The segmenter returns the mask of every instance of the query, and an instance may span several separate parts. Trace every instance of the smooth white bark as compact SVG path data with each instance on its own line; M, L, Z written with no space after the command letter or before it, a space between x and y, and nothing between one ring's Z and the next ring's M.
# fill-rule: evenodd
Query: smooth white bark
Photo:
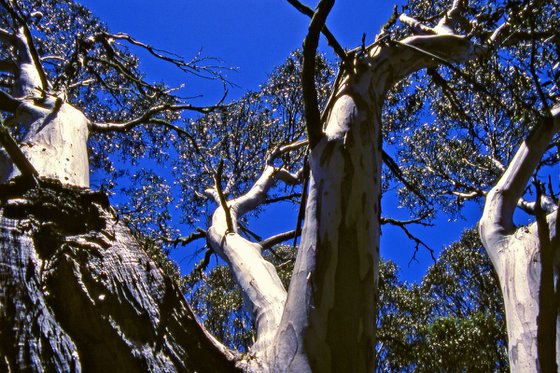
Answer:
M310 159L311 178L303 233L274 352L273 371L322 372L342 371L369 372L374 371L375 317L375 304L379 251L379 207L381 172L381 108L387 91L401 78L421 68L435 66L440 62L433 55L451 61L463 60L472 55L472 45L460 36L447 35L414 36L393 44L381 44L370 48L369 55L356 59L353 66L348 66L334 95L335 101L327 116L323 139L311 150Z
M299 175L293 175L283 169L276 169L270 159L261 176L247 193L237 198L227 202L228 208L233 226L233 231L228 231L225 207L219 206L213 215L211 225L207 232L207 242L210 248L227 262L247 304L254 318L257 334L256 340L250 351L253 358L247 361L246 370L259 371L264 369L263 362L267 360L266 355L268 350L273 343L282 315L286 298L286 291L280 279L274 266L263 258L261 246L242 237L237 231L237 218L256 208L266 200L266 195L275 182L280 179L286 183L293 184L299 181ZM216 190L211 190L207 192L219 203Z
M22 151L37 171L41 177L53 178L67 184L85 187L89 187L89 169L87 145L87 139L89 135L88 125L89 121L80 111L68 104L62 102L58 108L56 102L45 102L45 107L40 106L27 99L17 110L11 121L13 125L17 125L25 131L20 146ZM0 177L0 182L8 180L20 174L11 162L7 162Z
M506 314L510 368L512 372L538 372L550 369L550 363L544 362L547 348L539 347L539 338L543 338L542 322L550 322L548 303L556 305L554 320L558 317L558 297L554 289L559 275L560 243L557 234L557 210L548 214L545 221L534 223L526 227L515 227L513 220L513 214L528 181L552 138L560 129L560 107L552 111L552 118L539 123L533 132L520 147L504 174L494 188L488 193L483 214L479 224L479 229L482 241L494 265L501 285ZM550 347L556 345L556 361L558 362L559 333L557 331L555 340L549 340ZM548 277L543 278L543 271L549 271Z

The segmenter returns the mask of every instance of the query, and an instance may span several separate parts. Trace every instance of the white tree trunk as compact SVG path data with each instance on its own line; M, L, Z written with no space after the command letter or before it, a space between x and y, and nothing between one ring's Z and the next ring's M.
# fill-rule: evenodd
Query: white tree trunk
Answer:
M434 66L438 63L427 53L436 54L451 61L463 60L471 56L472 45L464 39L453 35L433 35L408 38L397 44L373 46L368 51L369 55L355 60L355 66L347 66L339 87L335 87L335 101L328 115L323 138L311 151L310 158L311 179L303 233L274 352L273 371L322 372L344 371L359 372L370 372L374 371L375 313L379 251L379 230L381 167L381 109L387 91L401 78L421 68ZM419 52L419 47L428 53Z
M89 187L89 166L87 144L89 133L88 128L89 122L83 113L66 103L58 102L54 100L45 100L45 108L29 100L25 100L18 108L14 116L10 121L12 125L16 125L25 130L20 146L21 150L41 177L56 179L63 183L83 187ZM20 174L19 170L10 162L4 162L4 170L0 170L0 182L4 182Z
M534 131L520 147L498 184L487 195L484 212L479 224L481 238L497 272L503 295L506 314L510 368L512 372L549 372L556 371L560 355L558 351L560 343L558 329L559 304L560 242L558 235L558 210L552 211L545 217L543 212L537 215L537 221L526 227L515 227L513 220L513 213L529 179L555 133L560 129L560 109L556 108L552 113L552 118L546 119L537 125Z
M3 30L0 34L6 43L12 44L17 54L16 73L12 90L13 99L21 102L7 124L17 127L19 132L23 134L20 143L21 150L40 177L56 179L63 183L83 187L89 187L89 176L88 153L86 144L89 133L89 122L83 114L60 98L50 95L48 84L42 65L34 49L29 30L22 26L12 35ZM0 152L0 183L5 182L21 173L5 153Z

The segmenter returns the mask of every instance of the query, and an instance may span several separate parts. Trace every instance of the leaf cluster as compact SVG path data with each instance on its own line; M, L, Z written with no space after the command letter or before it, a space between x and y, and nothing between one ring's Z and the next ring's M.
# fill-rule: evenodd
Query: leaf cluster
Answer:
M504 311L497 278L480 242L475 228L464 232L460 240L443 250L436 264L432 266L419 284L408 284L399 280L396 265L391 262L381 263L379 289L379 306L377 319L378 333L377 355L378 371L460 372L469 371L508 371Z
M560 4L555 1L495 1L464 1L461 21L457 26L457 31L474 40L482 51L477 58L459 67L444 63L438 68L420 72L399 83L389 95L384 110L384 136L406 179L413 185L418 185L423 198L398 185L401 205L408 207L416 217L435 210L457 215L467 200L480 200L502 174L512 158L518 145L530 132L539 119L549 115L549 110L560 98L560 52L557 31L560 21ZM409 1L406 12L427 23L438 20L450 6L451 1ZM550 151L542 160L537 177L546 181L552 169L560 161L557 152ZM508 34L498 46L488 46L487 41L494 29L502 22L509 22ZM399 184L388 179L387 188ZM552 144L558 143L558 136Z

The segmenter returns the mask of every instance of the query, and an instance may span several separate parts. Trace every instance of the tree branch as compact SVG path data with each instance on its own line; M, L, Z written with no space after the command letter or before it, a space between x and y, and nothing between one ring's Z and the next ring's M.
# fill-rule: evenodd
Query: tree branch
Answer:
M480 233L486 248L495 248L504 236L511 234L515 228L513 220L513 215L519 201L522 197L527 184L554 135L560 130L560 104L551 109L550 117L542 118L518 150L503 175L493 189L488 193L482 217L480 223Z
M225 108L220 103L216 104L218 105L201 107L188 104L173 104L175 105L168 104L158 105L150 108L145 113L138 117L129 121L120 123L96 123L98 122L91 123L91 130L99 132L108 132L112 131L119 132L124 132L133 128L138 125L147 123L154 120L154 115L165 112L193 111L205 114L216 110Z
M11 136L8 129L0 122L0 143L4 148L10 157L13 162L20 171L22 175L28 177L33 180L36 185L38 185L37 179L39 176L39 174L18 146L17 144Z
M418 189L411 184L405 177L402 171L398 165L388 153L384 150L382 150L382 159L384 163L389 169L394 176L400 181L401 181L406 188L415 195L423 202L428 203L427 200Z
M185 237L177 237L177 238L173 240L168 239L166 242L171 244L175 247L177 247L179 243L183 246L189 245L188 244L202 238L206 238L206 231L200 228L197 228L195 232L192 233Z
M316 50L318 46L319 36L326 22L327 17L334 4L334 0L321 0L318 5L317 9L312 18L309 27L308 32L304 40L303 47L302 85L304 102L304 110L310 148L313 148L320 140L323 136L321 117L318 105L317 91L315 85Z
M299 236L301 233L301 229L299 232L296 230L293 230L285 232L273 236L259 242L259 244L262 248L262 250L265 250L270 248L276 245L281 243Z
M326 25L324 25L321 31L327 40L328 44L330 45L341 60L344 61L347 59L347 54L343 47L342 47ZM311 18L315 15L314 11L310 8L297 0L287 0L291 5L303 14Z
M227 201L224 195L221 184L224 163L221 159L218 165L217 170L214 176L214 188L217 192L220 204L224 211L225 215L226 222L227 228L227 233L231 233L235 232L231 215L230 208L227 203Z

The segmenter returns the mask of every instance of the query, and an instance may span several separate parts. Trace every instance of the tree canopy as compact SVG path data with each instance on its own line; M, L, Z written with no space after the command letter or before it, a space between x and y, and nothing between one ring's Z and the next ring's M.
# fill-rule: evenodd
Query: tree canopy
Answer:
M326 25L334 0L322 0L314 10L295 0L288 2L311 20L303 45L272 71L261 87L237 100L228 100L224 69L217 60L198 55L188 60L122 33L113 33L84 7L71 0L0 0L0 108L5 115L0 126L0 182L7 184L0 208L25 205L11 197L22 179L51 188L53 178L70 188L94 188L109 194L119 216L145 251L130 246L139 258L147 252L166 278L188 287L187 298L199 312L200 319L227 347L188 323L225 361L247 371L271 370L324 371L345 369L368 372L376 362L381 370L506 370L504 325L507 319L511 369L554 369L558 303L558 195L560 66L559 1L412 0L394 12L373 43L346 50ZM457 218L468 200L486 203L479 226L482 243L471 229L445 251L419 284L402 283L392 262L379 263L379 237L382 224L399 226L418 248L425 243L408 228L411 224L429 225L442 216ZM193 105L194 92L149 80L142 71L137 52L173 67L190 79L205 78L223 87L224 97L212 106ZM280 202L293 203L292 230L264 238L250 227L267 205ZM189 276L180 280L177 269L164 258L173 248L204 239L203 250L193 253L197 263ZM384 215L379 204L383 195L409 210L405 221ZM316 52L322 34L335 53L335 62ZM530 216L527 227L516 227L512 217L520 209ZM190 310L182 298L173 298L177 313L189 319ZM81 242L64 230L53 242ZM119 224L117 244L118 248L130 233ZM108 222L118 220L100 207L98 213ZM521 313L517 304L537 303ZM215 254L220 265L209 266L210 257ZM21 198L35 198L27 188ZM497 298L498 282L505 302ZM177 295L175 282L168 292ZM491 262L481 253L484 245ZM228 347L244 352L243 358Z

